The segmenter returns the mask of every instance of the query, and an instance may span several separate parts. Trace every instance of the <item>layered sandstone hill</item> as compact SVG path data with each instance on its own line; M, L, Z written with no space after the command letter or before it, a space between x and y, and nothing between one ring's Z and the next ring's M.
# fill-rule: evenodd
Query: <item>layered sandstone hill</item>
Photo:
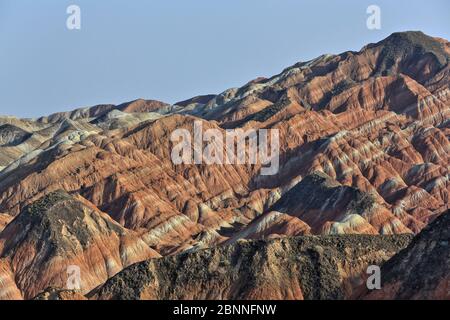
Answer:
M348 235L346 236L324 236L290 237L265 241L241 241L233 245L212 249L206 249L147 261L136 264L124 270L87 296L93 299L254 299L343 299L351 295L354 287L361 283L361 276L370 264L381 264L409 243L411 235L380 236Z
M450 299L450 210L447 213L443 214L427 227L411 242L409 246L384 264L381 270L382 278L382 289L361 295L366 299Z
M228 243L232 243L241 238L257 238L274 237L282 235L319 234L392 234L413 233L402 222L383 205L379 203L374 195L362 191L356 188L342 185L322 172L316 172L307 176L287 192L265 212L257 217L250 223L232 236Z
M133 232L125 229L115 222L106 214L101 212L79 196L73 197L62 191L57 191L50 194L28 206L6 227L0 235L0 277L1 281L0 298L5 299L31 298L50 285L65 288L68 282L68 274L69 266L77 266L80 270L81 288L82 292L87 292L126 267L136 262L159 255L145 244L140 237Z
M269 78L258 78L239 88L229 89L220 94L199 96L172 105L150 100L138 100L120 105L102 105L59 113L37 119L0 118L0 235L3 261L0 267L7 280L3 297L32 297L37 291L61 283L40 274L38 284L29 282L38 277L37 265L17 262L14 257L28 233L19 225L31 204L58 190L65 190L77 201L140 243L149 254L163 256L236 242L240 239L256 239L306 235L418 233L448 208L450 167L450 94L449 81L450 42L430 37L420 32L394 33L378 43L367 45L358 52L322 56L307 62L300 62ZM203 127L225 135L228 129L278 129L280 136L280 169L275 175L262 175L262 164L174 164L170 156L174 145L170 138L175 129L185 129L194 137L194 126L200 122ZM98 284L129 263L116 259L114 269L104 268L89 281L89 286ZM62 261L91 254L90 245L63 257ZM117 239L106 244L107 251L117 252L121 237L111 230ZM51 236L64 238L67 227ZM44 247L32 250L46 250L47 242L35 241ZM94 239L99 231L94 228L89 235ZM135 261L147 258L144 254L131 259ZM90 269L92 260L80 264ZM6 254L5 243L14 244ZM31 246L26 241L23 250Z

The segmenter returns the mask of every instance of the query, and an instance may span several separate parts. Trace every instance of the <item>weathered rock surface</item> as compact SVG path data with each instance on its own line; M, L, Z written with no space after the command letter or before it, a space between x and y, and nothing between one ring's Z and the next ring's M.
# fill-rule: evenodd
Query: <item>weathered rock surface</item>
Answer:
M171 105L156 101L142 99L118 105L102 105L59 113L37 119L0 118L0 298L30 298L49 286L62 287L65 263L77 260L88 277L86 290L102 282L131 263L153 256L166 255L236 243L241 239L268 239L286 236L321 235L418 233L449 208L450 120L450 44L447 40L430 37L420 32L394 33L378 43L367 45L358 52L346 52L336 55L324 55L310 61L298 63L269 78L258 78L239 88L231 88L219 94L199 96ZM193 137L195 121L201 121L204 130L213 129L223 134L229 129L278 129L280 134L280 171L274 176L261 176L261 165L228 164L224 165L174 165L170 157L173 144L169 137L175 129L186 129ZM43 231L41 224L55 225L60 218L52 208L35 217L26 213L33 203L63 189L75 198L56 204L63 221L50 236ZM74 247L56 239L66 239L68 229L78 244ZM122 254L129 246L139 246L124 260ZM98 225L84 222L74 227L75 221L103 221ZM89 233L88 243L78 236ZM62 254L51 255L53 246Z
M441 299L450 300L450 212L447 211L430 224L403 250L383 265L381 270L382 280L382 288L362 295L366 299Z
M290 237L265 241L240 241L234 245L185 253L158 259L153 259L131 266L110 279L100 288L88 295L93 299L242 299L343 299L351 295L355 285L361 281L361 275L370 264L378 264L386 260L408 244L411 239L411 235L379 236L353 235L344 236L322 236Z
M82 292L86 293L127 266L151 257L160 256L145 244L141 238L133 232L125 229L115 222L107 215L101 212L79 196L74 198L61 190L50 194L28 206L6 227L0 235L0 277L2 285L0 289L0 299L10 299L31 298L49 286L65 288L68 280L68 266L77 266L80 271Z
M33 300L72 300L70 301L79 300L77 301L83 300L87 300L87 298L78 291L74 290L64 290L53 288L49 288L37 295Z
M12 219L12 217L7 214L4 214L0 213L0 233Z

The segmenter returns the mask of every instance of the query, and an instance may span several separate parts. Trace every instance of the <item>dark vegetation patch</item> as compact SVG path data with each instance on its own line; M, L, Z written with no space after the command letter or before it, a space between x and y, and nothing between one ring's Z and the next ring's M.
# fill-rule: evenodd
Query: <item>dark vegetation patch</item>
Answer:
M444 67L449 62L449 57L440 43L434 39L418 31L394 33L384 40L371 46L383 45L382 51L377 62L377 68L375 71L375 75L380 75L385 76L400 72L407 74L411 63L428 54L433 56L436 61L436 72ZM401 61L400 65L397 64Z
M183 253L175 256L169 256L136 264L126 269L106 282L104 286L90 293L115 299L139 299L143 291L150 288L157 299L182 299L191 294L192 289L201 294L214 294L216 289L227 292L226 299L245 299L249 293L271 281L277 276L288 281L294 277L298 277L305 299L341 299L345 298L341 284L342 280L338 270L338 263L351 264L355 261L347 261L349 254L356 260L361 255L380 250L395 253L405 247L411 241L412 235L377 236L367 235L341 235L337 236L309 236L293 237L270 240L240 241L232 245ZM281 274L272 274L272 269Z

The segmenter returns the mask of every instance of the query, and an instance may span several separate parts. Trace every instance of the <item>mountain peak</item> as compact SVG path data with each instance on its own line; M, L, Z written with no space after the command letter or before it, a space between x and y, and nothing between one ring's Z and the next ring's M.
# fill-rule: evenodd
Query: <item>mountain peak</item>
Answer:
M85 199L77 195L72 196L63 190L59 190L48 194L24 208L21 212L0 234L0 277L10 284L11 290L5 293L7 298L31 298L49 286L63 287L68 266L76 265L84 274L82 288L83 293L89 291L125 267L142 260L160 255L149 248L137 234L124 228L114 221L106 214L100 211Z
M446 65L450 59L449 55L445 50L442 42L437 39L427 35L420 31L408 31L404 32L395 32L383 40L375 44L366 46L368 48L381 47L382 51L378 59L378 69L379 73L385 73L389 74L401 71L407 75L409 71L403 71L411 64L417 65L417 60L422 58L427 55L430 55L434 57L436 64L435 71L438 71Z
M14 242L7 241L3 253L8 254L17 247L25 243L47 243L55 252L67 255L72 252L77 252L81 248L86 248L96 235L96 231L100 231L106 233L113 231L120 235L124 233L120 226L106 220L102 223L100 213L93 210L80 201L73 197L63 190L58 190L48 194L29 205L25 207L12 223L5 228L4 233L7 234L15 230L28 230L29 232L24 234L24 238L16 237Z
M121 298L226 298L257 297L292 298L343 297L339 267L332 262L348 251L355 253L355 259L341 263L355 262L345 273L358 283L366 276L365 266L387 259L386 251L390 246L381 235L423 232L409 257L401 255L396 260L405 276L414 275L443 287L448 269L437 267L429 273L438 280L422 276L448 254L448 220L436 220L449 206L449 107L450 43L412 31L395 33L378 43L369 45L359 52L348 51L338 55L326 55L292 66L269 78L251 81L239 88L228 89L217 95L198 96L172 105L142 99L119 105L100 105L52 115L38 120L0 118L0 298L31 298L43 291L42 298L59 298L72 293L58 291L66 285L68 266L78 266L82 275L82 294L89 292L132 264L152 258L166 256L130 269L110 283L99 297L115 297L117 285ZM277 175L261 175L262 162L269 154L279 160ZM174 164L177 133L182 133L184 164ZM403 279L405 294L416 288L428 288L412 279ZM191 161L213 150L218 163ZM220 276L223 270L229 274L218 283L207 278ZM272 129L270 143L259 134ZM246 290L249 283L255 289L242 295L238 290ZM432 232L423 228L434 220ZM240 158L241 146L245 162L229 158ZM397 274L392 272L392 284L396 284ZM300 283L292 285L301 275L304 287ZM298 241L292 239L297 236L309 236ZM415 266L417 271L410 272L408 265ZM287 281L278 282L275 273ZM262 286L266 278L275 280ZM304 269L298 269L297 257ZM272 133L278 133L276 144ZM388 281L388 270L382 279ZM304 250L296 250L305 242Z
M7 123L7 124L0 125L0 146L14 146L18 145L23 142L31 136L31 134L24 130L16 126Z

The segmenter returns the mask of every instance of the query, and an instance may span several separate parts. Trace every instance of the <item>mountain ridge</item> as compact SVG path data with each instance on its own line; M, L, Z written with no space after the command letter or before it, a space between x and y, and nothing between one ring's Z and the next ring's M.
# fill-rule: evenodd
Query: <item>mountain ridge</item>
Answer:
M164 258L146 264L150 268L159 268L163 261L174 261L185 255L200 256L208 250L217 254L216 259L235 259L233 248L249 246L256 254L263 255L269 243L293 243L303 236L319 246L322 240L327 243L325 272L335 276L325 278L336 291L326 289L322 278L315 278L318 288L302 289L300 284L292 287L286 275L298 270L295 263L280 267L273 259L260 258L266 268L276 267L285 277L265 288L262 280L260 289L229 290L223 297L312 298L348 298L356 288L353 284L340 287L334 259L341 254L332 248L348 239L379 239L416 236L423 244L428 225L447 215L450 191L450 63L450 42L417 32L394 34L357 52L351 51L333 55L323 55L309 61L296 63L270 78L258 78L218 94L193 97L173 105L158 101L140 99L117 105L99 105L32 119L0 117L0 278L0 298L29 299L43 292L42 298L80 297L64 290L67 263L78 264L87 278L81 294L86 294L129 266L153 258ZM261 164L175 165L171 160L171 133L182 128L194 137L196 122L225 136L227 130L278 129L280 145L279 172L270 176L261 175ZM296 255L309 257L305 263L312 267L323 252L305 244L304 251L291 248ZM388 259L388 254L382 254L383 240L368 240L365 254ZM152 288L145 297L176 297L171 293ZM411 258L399 252L392 261L400 266ZM191 291L182 294L206 298L194 285ZM390 257L399 251L385 242ZM168 266L174 284L180 276ZM275 245L277 254L290 255ZM281 291L279 284L289 287L289 292ZM436 273L448 271L436 267ZM129 282L136 282L131 272ZM234 283L233 277L222 280Z

